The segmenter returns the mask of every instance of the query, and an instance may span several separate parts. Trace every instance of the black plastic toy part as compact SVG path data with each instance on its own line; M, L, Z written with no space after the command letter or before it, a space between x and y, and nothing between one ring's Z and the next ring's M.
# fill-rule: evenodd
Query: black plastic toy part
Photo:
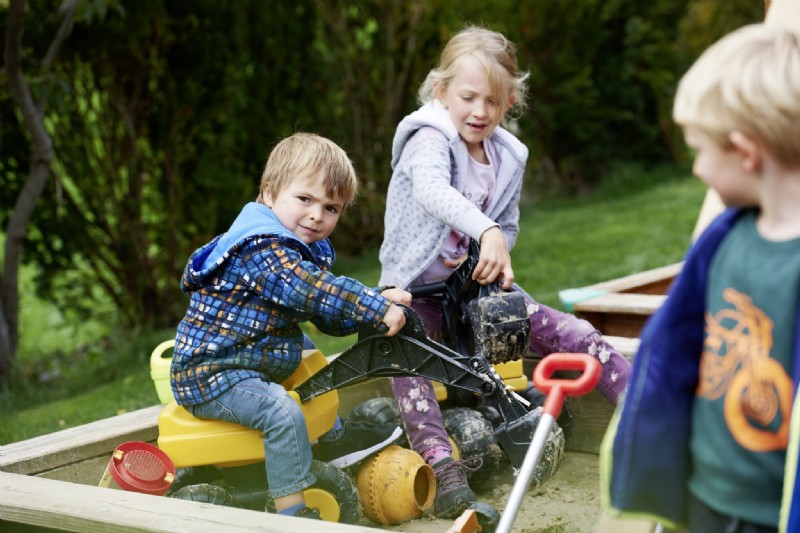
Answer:
M406 325L396 336L388 337L369 327L361 327L358 342L334 359L322 369L295 388L303 402L340 387L355 383L369 377L394 376L415 376L422 377L481 395L485 403L501 414L502 421L494 430L497 441L515 468L520 468L532 438L538 419L535 413L529 411L516 395L507 390L502 380L484 356L480 355L466 356L428 338L425 334L421 319L411 308L403 307L406 315Z
M471 277L479 261L480 249L478 242L471 240L467 258L445 281L408 288L413 297L442 295L442 331L443 343L459 353L481 355L494 365L522 358L527 351L530 332L530 325L527 307L522 294L503 290L498 281L482 286Z

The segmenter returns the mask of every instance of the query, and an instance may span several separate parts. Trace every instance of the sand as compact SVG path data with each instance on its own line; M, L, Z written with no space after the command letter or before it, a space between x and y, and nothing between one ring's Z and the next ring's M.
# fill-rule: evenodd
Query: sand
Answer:
M592 533L600 515L600 507L598 468L598 455L568 451L554 476L525 495L512 528L515 533ZM502 513L514 482L510 465L506 463L478 493L480 500L491 504ZM434 519L429 512L419 518L402 524L384 528L391 531L410 533L444 533L454 522L450 520ZM367 521L371 527L378 527Z

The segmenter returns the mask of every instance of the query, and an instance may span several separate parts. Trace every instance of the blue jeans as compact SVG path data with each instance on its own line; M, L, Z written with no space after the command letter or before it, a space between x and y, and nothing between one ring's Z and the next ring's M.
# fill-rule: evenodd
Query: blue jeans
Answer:
M204 419L216 419L239 424L262 432L263 436L266 470L270 493L273 499L289 495L307 489L317 481L311 471L312 451L305 420L299 405L292 399L281 385L252 378L243 381L213 400L186 408L195 416Z

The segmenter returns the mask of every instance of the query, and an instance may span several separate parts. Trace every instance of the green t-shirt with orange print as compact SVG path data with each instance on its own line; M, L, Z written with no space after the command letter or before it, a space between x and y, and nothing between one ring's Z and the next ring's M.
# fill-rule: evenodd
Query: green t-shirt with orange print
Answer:
M721 245L712 261L706 297L705 339L700 364L700 378L693 410L691 449L693 469L689 484L690 492L714 510L752 523L777 526L781 499L793 390L790 374L797 302L800 288L800 239L778 242L766 240L757 231L755 210L743 215Z

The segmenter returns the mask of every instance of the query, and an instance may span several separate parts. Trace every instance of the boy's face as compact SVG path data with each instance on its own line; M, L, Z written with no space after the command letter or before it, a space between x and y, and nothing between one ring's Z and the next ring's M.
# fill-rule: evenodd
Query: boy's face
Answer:
M471 153L474 148L480 149L482 141L490 136L501 120L508 108L501 109L497 96L493 92L486 72L482 65L474 59L469 57L463 57L458 62L459 67L457 73L443 90L439 91L437 96L443 105L448 109L451 120L466 143Z
M341 198L332 198L327 195L323 184L324 174L321 172L309 178L294 180L274 197L269 190L264 196L266 205L271 208L281 223L305 243L310 244L326 238L332 233L346 204L345 200Z
M741 154L733 146L723 148L706 133L694 126L686 125L683 129L687 145L694 150L695 156L692 171L698 178L716 191L725 205L729 207L737 206L742 207L757 204L757 180L753 175L745 170L745 165Z

